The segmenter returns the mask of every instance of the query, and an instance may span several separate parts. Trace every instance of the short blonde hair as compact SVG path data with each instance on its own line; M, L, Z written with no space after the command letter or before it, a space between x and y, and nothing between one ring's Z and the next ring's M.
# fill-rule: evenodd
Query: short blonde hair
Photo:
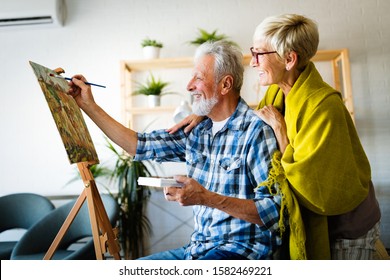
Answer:
M278 16L270 17L263 20L256 28L253 38L254 41L263 40L279 54L283 59L287 53L294 50L298 55L298 69L302 70L316 53L318 48L319 40L319 36L317 24L312 20L301 15L293 14L286 14Z

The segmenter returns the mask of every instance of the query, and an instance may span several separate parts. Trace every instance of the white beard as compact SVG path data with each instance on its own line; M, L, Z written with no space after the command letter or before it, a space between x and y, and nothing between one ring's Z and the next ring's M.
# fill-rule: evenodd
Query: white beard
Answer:
M216 95L215 95L210 99L206 99L202 96L201 95L200 100L195 100L192 105L192 110L195 115L202 116L207 116L218 102Z

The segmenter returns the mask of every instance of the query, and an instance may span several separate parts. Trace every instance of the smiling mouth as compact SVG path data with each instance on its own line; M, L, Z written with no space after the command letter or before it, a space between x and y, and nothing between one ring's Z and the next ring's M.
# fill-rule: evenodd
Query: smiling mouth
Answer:
M201 98L201 94L197 93L191 93L192 97L195 99L200 99Z

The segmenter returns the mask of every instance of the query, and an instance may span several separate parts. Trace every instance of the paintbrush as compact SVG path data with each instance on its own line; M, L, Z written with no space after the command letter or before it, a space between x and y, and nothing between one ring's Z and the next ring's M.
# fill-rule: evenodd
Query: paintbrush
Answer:
M49 76L53 77L58 78L64 79L70 81L73 79L68 77L63 77L63 76L50 73ZM87 85L95 86L105 88L107 87L105 86L93 83L87 82L83 82Z

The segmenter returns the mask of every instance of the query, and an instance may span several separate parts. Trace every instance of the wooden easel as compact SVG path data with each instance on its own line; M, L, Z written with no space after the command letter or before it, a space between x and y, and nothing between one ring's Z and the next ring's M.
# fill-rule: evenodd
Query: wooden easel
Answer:
M96 185L93 175L90 170L90 167L97 163L95 162L79 162L77 165L85 188L76 201L74 205L45 255L43 260L49 260L52 258L60 243L86 199L87 200L95 250L96 259L100 260L104 259L104 254L108 251L115 259L120 260L120 246L117 238L118 232L117 228L112 228L111 224ZM57 68L53 70L58 74L61 74L65 72L63 68Z
M117 228L113 229L109 220L92 174L89 168L95 163L87 162L79 162L77 165L85 187L83 191L78 198L55 238L44 257L44 260L50 260L54 254L60 243L86 199L87 199L89 213L93 236L96 258L100 260L104 259L104 254L108 251L115 259L120 260L120 246L117 237Z

